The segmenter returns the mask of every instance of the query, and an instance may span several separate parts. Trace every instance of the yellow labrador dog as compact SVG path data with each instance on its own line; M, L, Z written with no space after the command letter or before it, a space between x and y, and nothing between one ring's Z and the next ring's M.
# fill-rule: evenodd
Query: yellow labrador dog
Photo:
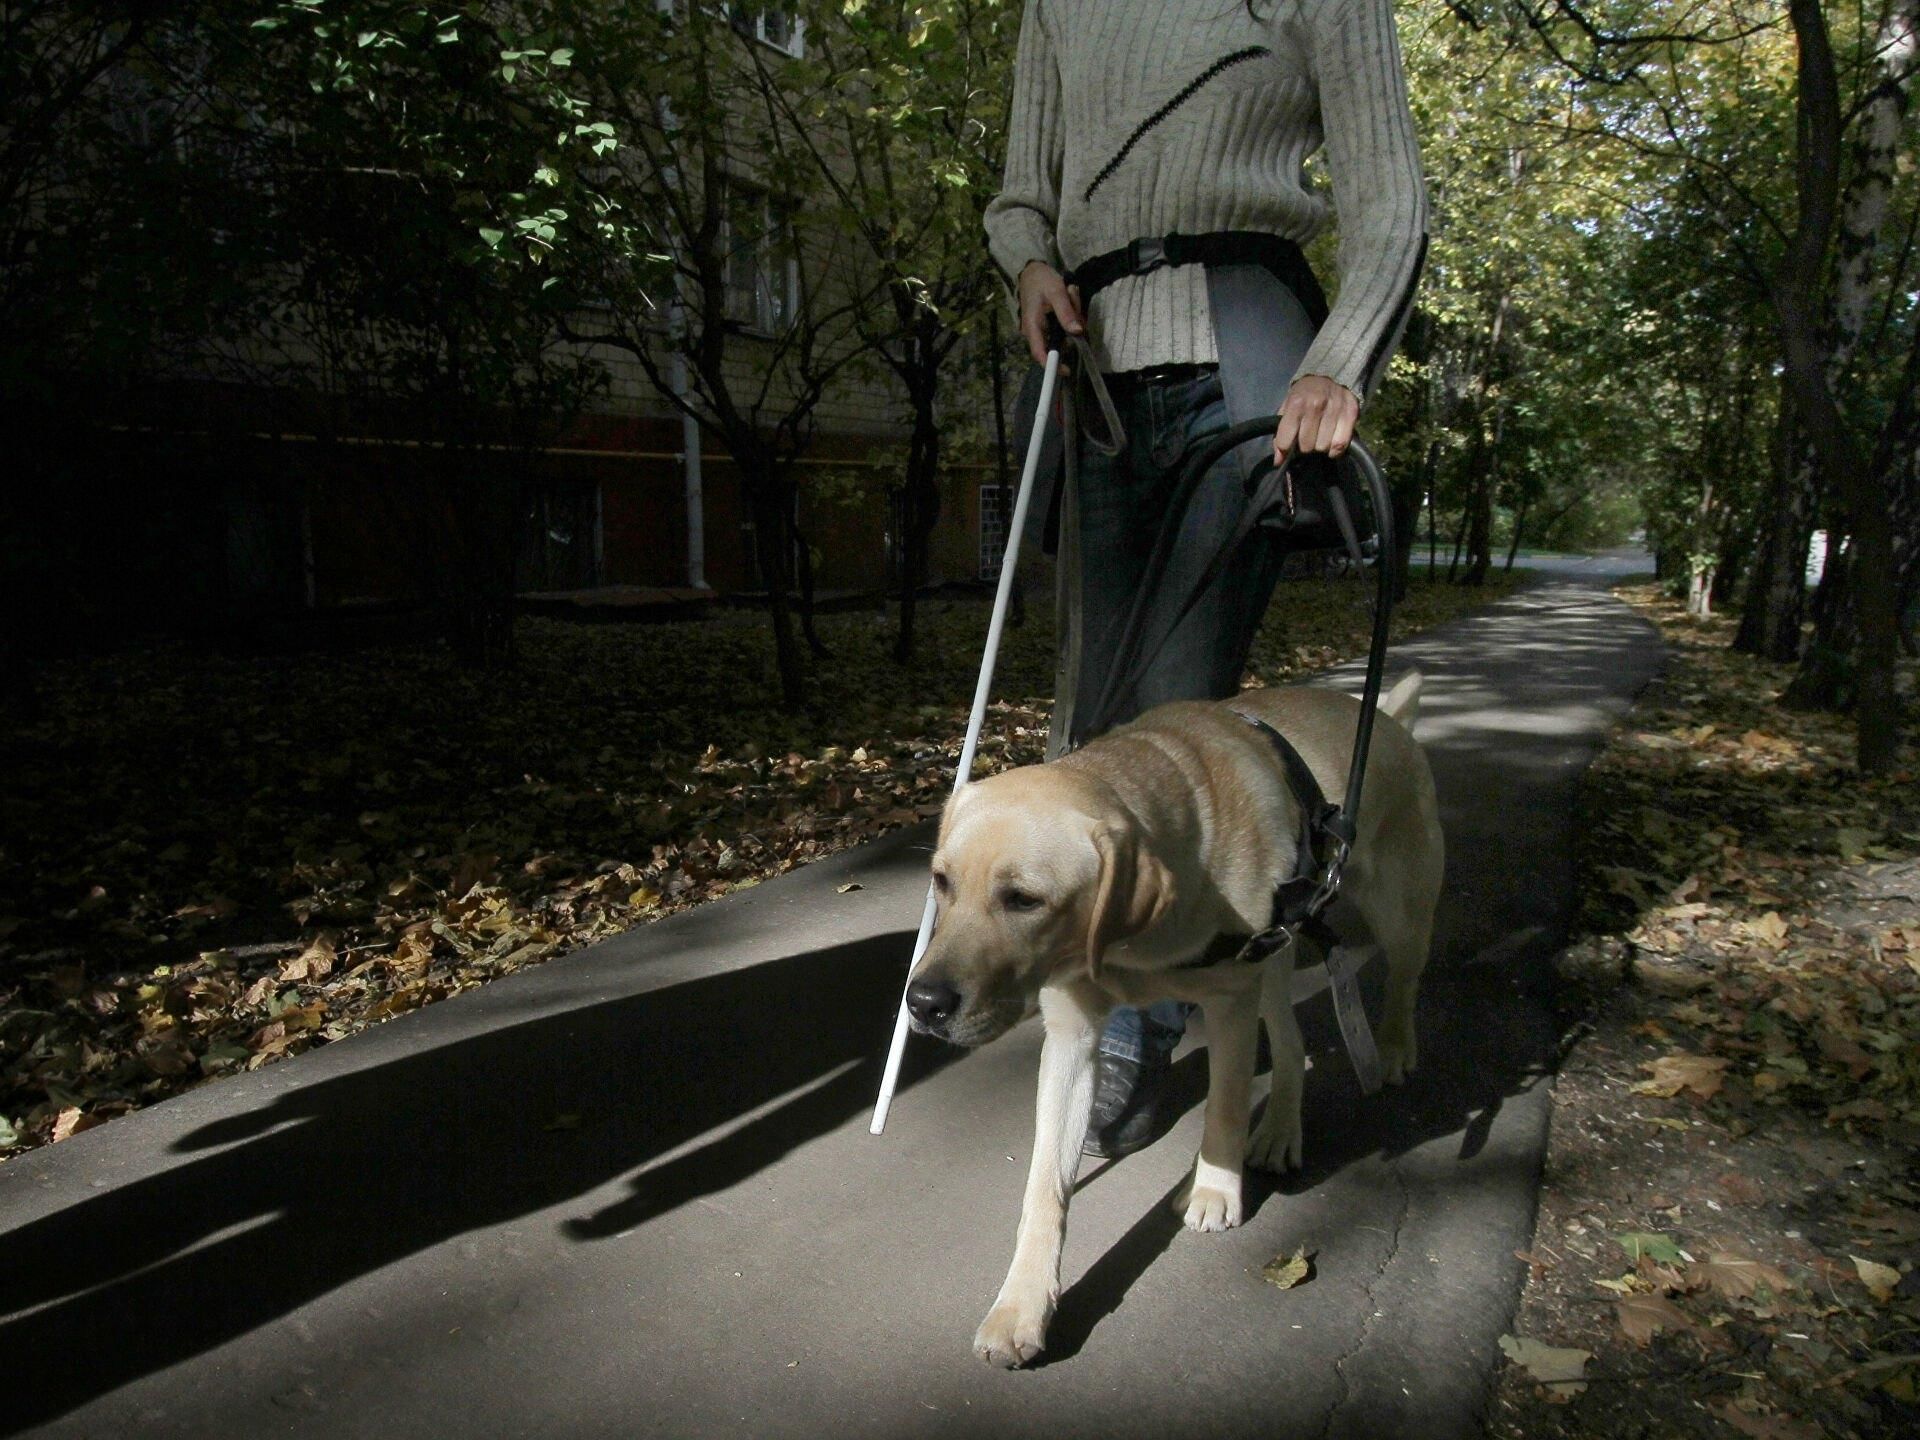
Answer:
M1178 1202L1189 1228L1215 1232L1241 1223L1243 1161L1274 1170L1298 1164L1305 1055L1291 1000L1292 946L1264 963L1185 968L1219 935L1252 935L1268 928L1276 882L1294 873L1302 829L1300 809L1269 739L1241 717L1257 716L1294 744L1327 796L1343 795L1359 701L1325 689L1294 688L1246 692L1230 701L1166 704L1058 761L1006 772L961 788L947 805L932 866L940 913L930 946L910 981L907 1003L915 1028L965 1046L985 1044L1037 1010L1044 1020L1034 1150L1011 1269L974 1342L977 1355L998 1366L1018 1366L1040 1355L1057 1300L1066 1211L1090 1116L1096 1041L1111 1008L1175 997L1205 1007L1211 1078L1199 1157ZM1408 729L1417 713L1421 677L1412 673L1380 703L1354 846L1328 920L1347 945L1378 945L1389 965L1379 1049L1385 1078L1400 1082L1416 1062L1414 1006L1443 875L1443 844L1430 768ZM1247 1138L1259 1020L1266 1022L1274 1066L1270 1099L1257 1131Z

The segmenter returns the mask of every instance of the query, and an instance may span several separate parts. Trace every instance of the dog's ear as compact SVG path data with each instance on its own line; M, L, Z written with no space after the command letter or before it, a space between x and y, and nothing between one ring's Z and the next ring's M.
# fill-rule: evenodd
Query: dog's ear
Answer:
M1142 932L1158 921L1174 900L1172 875L1149 847L1141 846L1133 826L1101 825L1093 831L1093 843L1100 860L1100 872L1087 935L1087 957L1090 977L1098 978L1107 947Z

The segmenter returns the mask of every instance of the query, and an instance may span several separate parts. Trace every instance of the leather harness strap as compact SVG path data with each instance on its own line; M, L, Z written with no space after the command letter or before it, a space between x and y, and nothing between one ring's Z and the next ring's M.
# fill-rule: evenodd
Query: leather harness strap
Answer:
M1330 951L1338 942L1338 935L1320 917L1337 893L1354 832L1350 818L1328 800L1306 761L1279 730L1258 717L1235 709L1234 714L1261 734L1275 752L1301 815L1294 871L1275 885L1268 927L1255 935L1220 935L1187 969L1223 963L1262 963L1302 932Z
M1265 736L1279 759L1301 816L1294 873L1276 882L1269 925L1255 936L1221 935L1186 967L1263 962L1305 933L1324 949L1335 1013L1364 1094L1381 1087L1381 1065L1358 985L1359 957L1345 948L1321 916L1336 896L1356 832L1355 825L1387 639L1391 595L1385 558L1392 553L1392 521L1384 482L1362 447L1354 452L1372 500L1382 556L1367 675L1344 806L1329 802L1302 756L1274 727L1246 712L1234 712ZM1079 287L1083 308L1100 291L1120 279L1171 266L1202 265L1209 269L1209 290L1220 275L1258 280L1257 271L1232 267L1259 267L1289 289L1316 329L1325 323L1329 306L1298 245L1269 233L1237 231L1141 238L1081 263L1067 278ZM1261 478L1257 462L1248 478L1249 502L1238 530L1210 564L1203 579L1143 660L1135 658L1143 645L1141 604L1133 608L1107 688L1095 709L1103 712L1124 697L1129 667L1142 671L1260 520L1276 509L1290 525L1297 505L1289 466L1272 467ZM1236 445L1260 439L1274 424L1269 411L1229 428L1191 461L1183 479L1182 507L1204 469ZM1360 567L1358 536L1343 496L1329 486L1329 505L1342 539ZM1178 525L1164 528L1155 557L1173 538Z
M1126 245L1088 259L1072 269L1068 280L1079 286L1084 307L1094 295L1121 278L1149 273L1160 268L1198 264L1210 267L1247 264L1263 266L1277 276L1298 297L1315 327L1324 324L1329 312L1324 292L1297 243L1262 231L1225 231L1193 235L1174 234L1133 239Z
M1359 958L1340 945L1338 936L1321 916L1336 895L1355 832L1351 817L1328 800L1299 751L1273 725L1238 709L1234 713L1262 734L1277 754L1300 813L1300 832L1294 872L1275 886L1270 924L1253 936L1220 935L1199 958L1180 968L1197 968L1223 963L1260 964L1304 933L1324 950L1336 1018L1363 1093L1374 1094L1382 1084L1382 1067L1358 984Z

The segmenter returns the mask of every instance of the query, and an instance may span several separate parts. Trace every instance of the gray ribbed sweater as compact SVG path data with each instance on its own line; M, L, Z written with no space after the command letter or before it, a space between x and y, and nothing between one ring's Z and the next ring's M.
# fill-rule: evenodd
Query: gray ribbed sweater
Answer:
M1064 269L1144 236L1258 229L1305 244L1328 223L1327 199L1305 186L1301 166L1325 140L1340 231L1338 298L1298 373L1327 375L1363 396L1382 372L1405 321L1423 255L1427 208L1390 0L1268 0L1255 20L1242 0L1027 0L1018 51L1004 188L985 212L990 249L1010 280L1035 258ZM1217 358L1202 270L1184 266L1120 280L1094 299L1088 323L1103 366L1112 371Z

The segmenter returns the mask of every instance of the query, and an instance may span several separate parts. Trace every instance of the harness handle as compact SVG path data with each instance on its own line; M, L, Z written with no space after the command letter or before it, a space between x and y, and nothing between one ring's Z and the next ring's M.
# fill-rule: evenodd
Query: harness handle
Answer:
M1216 432L1201 444L1182 471L1120 636L1101 694L1090 712L1088 729L1096 732L1146 670L1188 614L1219 577L1285 487L1292 459L1277 467L1269 456L1262 456L1248 482L1252 493L1232 536L1213 557L1198 582L1150 648L1142 655L1142 625L1148 603L1163 577L1193 495L1204 476L1225 454L1254 439L1272 435L1275 417L1256 417ZM1397 550L1390 493L1380 468L1364 445L1354 440L1339 462L1357 470L1372 503L1379 548L1375 563L1377 589L1365 680L1346 792L1342 803L1323 819L1322 828L1345 848L1352 845L1388 645L1393 588L1391 568ZM1331 487L1329 499L1342 532L1353 532L1353 522L1338 487Z

